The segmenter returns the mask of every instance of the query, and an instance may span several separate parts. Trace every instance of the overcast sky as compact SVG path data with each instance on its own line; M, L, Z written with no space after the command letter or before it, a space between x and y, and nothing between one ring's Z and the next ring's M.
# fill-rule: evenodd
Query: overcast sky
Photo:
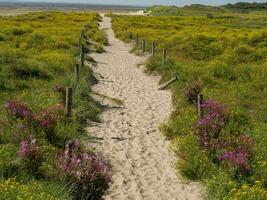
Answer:
M233 3L242 1L249 2L266 2L266 0L0 0L0 2L11 2L15 1L26 2L32 1L30 2L47 2L54 3L58 2L65 3L78 3L99 4L105 4L126 5L153 5L157 4L164 5L173 5L180 6L194 4L201 4L216 5L220 5L229 3Z

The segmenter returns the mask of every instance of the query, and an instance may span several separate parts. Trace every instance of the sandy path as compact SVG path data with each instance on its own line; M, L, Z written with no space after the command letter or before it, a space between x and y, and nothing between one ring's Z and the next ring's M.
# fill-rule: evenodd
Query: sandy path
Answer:
M122 100L124 104L123 108L109 109L102 114L102 123L87 129L95 134L99 137L105 138L100 143L94 145L96 149L102 152L111 162L114 171L113 180L109 193L105 198L108 200L139 200L143 199L148 200L172 200L176 199L183 200L187 199L190 200L200 199L200 188L198 184L188 184L182 181L182 179L176 175L176 171L173 167L175 161L174 156L168 149L168 143L160 134L158 128L160 124L169 118L172 110L171 95L170 91L158 91L158 85L159 77L145 75L141 69L136 66L145 61L146 57L139 57L129 53L130 46L115 38L111 26L110 19L105 17L101 24L101 28L105 29L109 38L110 46L106 47L106 53L90 55L98 62L98 66L94 68L94 72L101 75L100 82L92 90L108 96ZM121 141L113 138L118 137L126 140Z

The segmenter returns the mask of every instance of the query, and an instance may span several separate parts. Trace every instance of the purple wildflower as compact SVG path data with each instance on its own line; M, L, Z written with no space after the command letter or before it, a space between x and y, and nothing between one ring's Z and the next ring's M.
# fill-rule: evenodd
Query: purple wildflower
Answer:
M10 116L15 118L16 119L23 119L29 121L31 121L34 117L32 110L26 106L24 102L14 100L10 100L6 102L5 107L5 108L7 112Z
M54 128L57 124L57 122L60 117L60 113L63 112L63 107L60 105L55 105L43 111L39 114L39 122L41 127L47 130L50 130Z
M103 195L108 188L109 184L111 180L111 173L109 164L101 157L95 154L82 151L79 141L72 141L66 145L64 152L59 152L56 157L56 170L60 177L69 177L70 181L84 190L82 192L86 194L91 194L95 195L96 199L101 199Z
M225 124L226 118L226 114L225 109L223 105L213 100L208 100L204 102L202 106L204 113L203 117L199 118L198 119L195 125L196 133L199 135L200 141L203 147L207 149L211 149L212 142L211 141L215 139L218 139L220 133Z
M242 170L249 171L250 169L249 162L248 164L249 158L249 153L244 149L234 149L236 150L228 151L224 151L224 152L220 158L222 160L224 160L231 164L233 166L237 168Z
M20 147L18 153L18 154L20 158L24 158L27 154L29 145L27 141L23 140L22 142L21 140Z
M18 155L21 160L22 164L26 170L28 170L35 174L37 173L38 169L41 165L43 160L43 157L39 147L37 144L37 140L36 139L32 139L29 141L25 140L21 141L20 146L18 151Z
M249 172L251 168L249 162L250 157L252 156L251 151L255 143L252 137L243 135L238 136L240 137L234 138L236 137L228 138L228 140L222 141L218 144L218 147L223 151L221 155L219 156L218 157L220 161L223 161L229 164L237 169L242 172Z

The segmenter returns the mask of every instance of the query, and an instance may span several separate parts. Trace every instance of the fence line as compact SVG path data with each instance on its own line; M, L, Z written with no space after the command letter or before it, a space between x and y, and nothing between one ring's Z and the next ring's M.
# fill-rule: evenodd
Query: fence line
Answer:
M197 114L199 118L202 118L203 116L203 112L202 105L204 101L203 96L203 94L198 94L197 99ZM158 89L161 90L165 89L167 86L174 82L178 80L178 78L173 72L174 77L165 83L161 85ZM162 49L162 65L165 66L167 58L167 51L164 47L164 49ZM156 53L156 43L153 41L151 44L151 55L154 57ZM146 49L146 45L147 41L148 40L142 39L142 52L144 53ZM138 48L140 39L138 34L136 34L136 38L135 39L136 43L136 47ZM134 39L133 36L133 32L130 32L130 38L131 40Z
M78 47L80 50L80 54L79 56L80 62L79 64L75 64L74 69L74 74L75 84L77 85L80 79L81 68L82 69L83 69L85 62L85 48L83 43L85 38L85 34L84 32L88 30L90 28L90 24L88 22L85 26L84 24L84 29L81 30L80 33L78 41ZM64 102L65 112L67 117L70 117L72 113L73 96L73 92L74 92L72 87L66 87L64 94L65 101Z

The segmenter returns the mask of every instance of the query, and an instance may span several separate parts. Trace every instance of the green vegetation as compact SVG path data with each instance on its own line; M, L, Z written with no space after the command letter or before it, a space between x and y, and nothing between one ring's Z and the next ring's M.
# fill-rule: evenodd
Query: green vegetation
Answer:
M232 4L228 4L224 6L225 8L232 9L237 9L252 10L265 10L266 12L267 6L267 2L263 3L258 3L254 2L254 3L243 2L239 2L239 3Z
M215 15L222 14L226 12L226 10L220 7L216 7L208 6L203 5L193 4L194 5L182 7L184 8L173 6L154 6L147 9L147 12L149 12L154 16L186 16L192 14L195 16L200 15L212 14Z
M267 147L266 126L267 118L267 75L267 13L236 14L229 11L225 12L220 8L218 12L213 8L204 6L199 9L193 6L186 8L164 7L153 7L151 15L157 16L121 16L111 15L113 28L117 37L129 43L130 32L139 36L139 41L145 38L147 45L145 50L151 52L152 41L156 43L156 55L150 58L146 65L148 73L158 73L162 75L162 82L169 80L176 74L179 80L171 85L175 110L169 123L162 127L163 133L172 141L174 149L180 158L177 166L182 174L189 179L202 181L207 187L209 199L263 200L267 198L267 163L266 159ZM205 101L202 106L203 116L197 117L196 100L198 92L203 93ZM164 66L162 62L162 49L167 49L167 59ZM132 49L139 54L141 49L140 44ZM183 15L181 16L158 16L159 15ZM215 15L206 15L212 11Z
M252 13L256 15L262 14L266 16L265 14L267 10L267 3L244 3L240 2L240 3L233 4L229 4L222 6L210 6L198 4L193 4L189 6L182 7L170 6L153 6L147 9L146 12L154 16L189 16L187 15L196 16L205 16L205 15L210 17L215 16L224 16L225 14L237 16L236 14L239 13L247 14L248 13Z
M83 43L86 52L90 49L99 49L108 42L106 36L98 27L98 21L102 19L97 13L74 13L48 12L46 13L34 13L13 17L0 17L0 24L0 148L0 199L83 199L98 198L105 193L110 177L108 170L104 172L92 166L108 165L101 159L88 160L91 156L96 157L93 152L89 152L79 145L77 140L88 141L83 129L86 120L97 121L101 109L90 97L90 88L94 80L88 65L81 70L79 83L74 79L74 67L79 58L78 38L82 29L86 26ZM64 112L65 90L67 86L73 87L73 114L68 118ZM94 44L87 44L86 39L94 40ZM85 188L84 183L91 185L91 189ZM86 175L90 172L90 176Z

